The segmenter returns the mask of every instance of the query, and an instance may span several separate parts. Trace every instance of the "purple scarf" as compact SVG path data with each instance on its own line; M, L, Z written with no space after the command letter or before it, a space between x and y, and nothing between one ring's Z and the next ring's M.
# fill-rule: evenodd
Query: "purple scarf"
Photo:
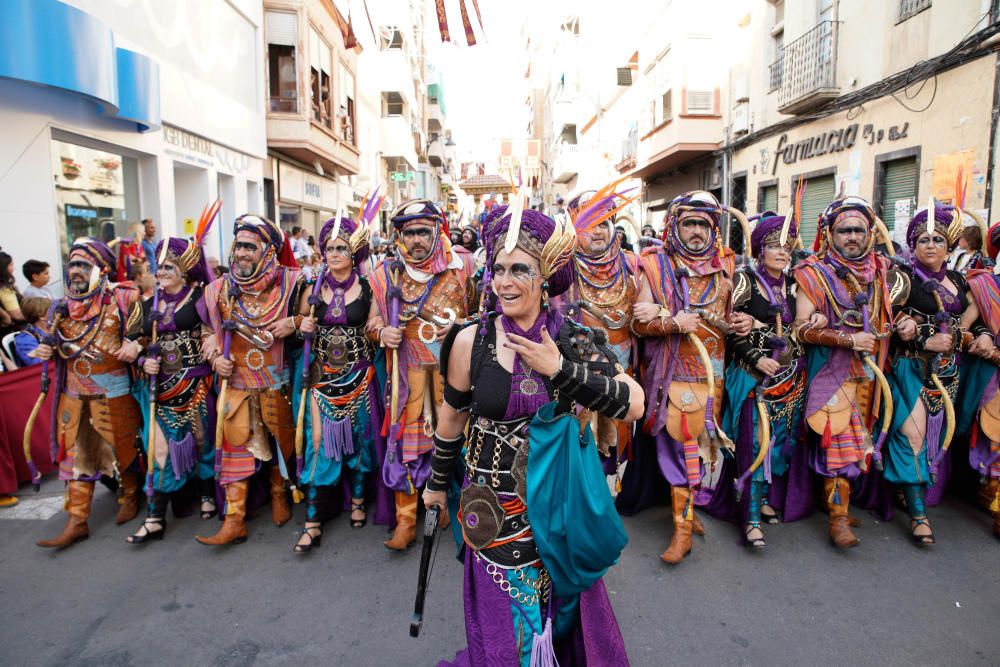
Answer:
M783 324L788 326L791 322L793 317L791 307L788 301L785 286L785 276L783 273L777 278L773 278L767 270L758 267L755 273L765 288L766 294L772 307L780 307Z
M348 278L343 281L338 281L333 277L332 272L328 271L325 274L325 284L333 291L333 300L328 306L323 316L322 324L327 325L342 325L347 324L347 310L345 302L345 293L351 289L357 280L358 275L356 271L352 271Z
M518 419L532 415L540 408L550 401L542 375L523 362L519 354L515 354L510 398L504 420ZM522 329L507 315L501 314L500 318L505 332L523 337L535 343L541 343L542 339L541 333L543 327L547 327L551 337L555 338L552 332L554 325L558 329L556 313L543 311L539 315L530 329L526 331Z
M175 294L170 294L158 287L156 289L156 297L154 300L154 307L158 301L166 306L162 309L162 313L158 310L152 314L152 317L159 320L158 329L159 333L169 333L178 331L174 318L176 313L177 305L183 301L192 291L192 287L186 286Z
M961 306L959 298L945 287L942 282L946 277L946 267L943 265L938 271L934 271L918 260L915 260L913 266L914 274L923 281L923 286L924 290L930 293L937 292L941 299L945 311L956 315L961 313Z

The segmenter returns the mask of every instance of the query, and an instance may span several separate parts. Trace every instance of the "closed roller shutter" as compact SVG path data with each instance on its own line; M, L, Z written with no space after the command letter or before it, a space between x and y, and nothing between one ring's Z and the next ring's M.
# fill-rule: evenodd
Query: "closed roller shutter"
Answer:
M801 213L801 221L799 233L805 248L811 249L815 240L818 218L835 197L835 175L828 175L812 178L806 180L806 185L802 200ZM797 179L793 183L793 193Z
M761 188L761 200L758 204L758 209L757 213L762 213L769 210L772 211L777 212L778 199L778 189L777 185L773 185Z
M915 156L891 161L884 163L882 198L879 204L883 221L891 232L899 225L905 227L910 221L903 219L896 221L896 202L903 201L909 201L909 207L910 215L915 214L917 189L917 161Z

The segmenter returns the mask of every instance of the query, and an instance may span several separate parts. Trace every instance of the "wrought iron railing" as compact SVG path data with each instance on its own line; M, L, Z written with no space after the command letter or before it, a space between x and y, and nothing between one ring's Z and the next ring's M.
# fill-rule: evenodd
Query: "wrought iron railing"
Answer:
M820 89L836 87L836 55L837 51L836 26L835 21L822 21L814 28L783 48L777 60L769 66L770 89L779 91L779 108Z

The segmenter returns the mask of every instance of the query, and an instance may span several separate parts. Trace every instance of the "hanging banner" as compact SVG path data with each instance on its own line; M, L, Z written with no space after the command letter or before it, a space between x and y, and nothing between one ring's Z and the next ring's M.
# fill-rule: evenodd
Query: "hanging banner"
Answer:
M435 5L442 42L451 42L448 26L447 14L444 0L435 0Z
M460 12L466 39L468 46L474 46L476 42L475 36L472 27L467 9L465 0L460 0Z
M478 0L472 0L472 3L477 16L477 19L481 30L484 30L484 27L482 21L480 10L478 4Z

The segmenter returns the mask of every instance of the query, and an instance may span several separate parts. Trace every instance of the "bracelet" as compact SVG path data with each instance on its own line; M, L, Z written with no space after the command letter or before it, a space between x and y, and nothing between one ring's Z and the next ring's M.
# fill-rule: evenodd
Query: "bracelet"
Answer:
M304 318L305 317L300 314L292 317L293 325L295 331L299 331L301 329L301 325Z

